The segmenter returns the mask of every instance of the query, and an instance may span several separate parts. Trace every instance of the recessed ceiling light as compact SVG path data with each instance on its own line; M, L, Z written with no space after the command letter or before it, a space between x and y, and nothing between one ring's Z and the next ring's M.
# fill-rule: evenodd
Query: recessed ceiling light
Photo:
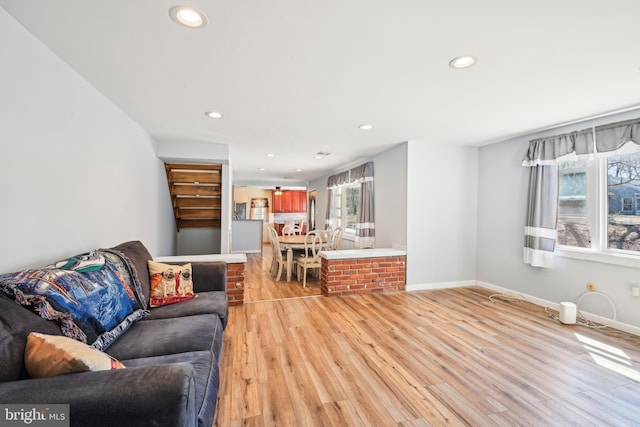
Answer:
M218 112L210 111L208 112L206 112L205 115L211 118L214 118L219 119L223 117L223 114Z
M359 129L362 130L369 130L373 129L374 126L369 124L361 124L360 126L359 124Z
M266 169L267 168L262 167L257 170L261 171L265 171Z
M205 15L200 11L191 7L183 6L175 6L170 9L170 16L175 22L180 24L189 28L201 28L207 24L207 19Z
M272 153L268 153L267 152L266 157L271 158L275 157L276 156Z
M453 69L462 69L470 67L477 62L477 58L473 56L469 55L463 55L465 56L460 56L453 59L449 62L449 67Z
M303 170L299 168L294 170L296 171L294 172L300 172Z
M322 159L323 157L322 155L316 154L314 157L314 159Z

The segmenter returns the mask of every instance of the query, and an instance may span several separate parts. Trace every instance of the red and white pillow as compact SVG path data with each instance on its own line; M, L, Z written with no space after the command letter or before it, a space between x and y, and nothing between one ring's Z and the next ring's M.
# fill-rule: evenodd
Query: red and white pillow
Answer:
M151 287L150 294L150 307L156 307L183 301L194 298L191 264L177 265L165 264L156 262L149 260L148 265L150 276L150 283Z

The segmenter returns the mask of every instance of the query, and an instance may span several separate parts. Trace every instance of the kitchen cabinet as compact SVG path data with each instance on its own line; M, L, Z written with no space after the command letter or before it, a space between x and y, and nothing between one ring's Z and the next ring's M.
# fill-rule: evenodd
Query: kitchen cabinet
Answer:
M291 213L306 212L307 206L307 193L303 190L283 190L281 195L273 194L273 213Z
M278 195L275 194L275 191L272 196L272 212L275 213L280 213L284 212L284 208L282 194Z

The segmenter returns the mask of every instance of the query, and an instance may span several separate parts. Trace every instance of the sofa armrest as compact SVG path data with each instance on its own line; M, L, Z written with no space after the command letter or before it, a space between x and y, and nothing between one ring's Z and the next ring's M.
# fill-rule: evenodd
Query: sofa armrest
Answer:
M46 378L30 379L0 383L0 402L7 404L70 404L70 422L72 426L139 426L143 425L166 426L193 426L197 424L197 411L195 407L195 370L189 362L172 364L129 368L116 370L77 373Z
M222 291L226 293L227 289L227 266L225 262L192 262L194 292Z

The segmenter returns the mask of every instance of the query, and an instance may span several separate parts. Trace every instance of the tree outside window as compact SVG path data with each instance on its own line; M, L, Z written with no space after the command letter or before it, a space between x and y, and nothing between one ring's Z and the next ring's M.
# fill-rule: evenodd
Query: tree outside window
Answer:
M558 243L563 246L601 250L593 245L593 237L602 232L602 237L607 241L597 245L604 249L640 252L640 206L635 205L640 198L640 153L607 157L593 161L567 161L558 163L559 173L558 220L557 228L558 234ZM606 179L600 180L603 184L599 187L597 176L606 171ZM598 205L599 200L604 201L603 206ZM590 208L593 203L596 209ZM595 218L602 218L598 222ZM603 196L596 197L597 193Z
M607 222L608 248L635 251L640 251L640 212L633 208L633 202L640 194L640 154L614 156L607 158L607 179L608 203Z
M360 201L360 184L352 184L339 187L334 190L334 197L332 221L336 228L342 226L347 233L351 232L351 233L355 232L355 226L357 222L358 212Z

